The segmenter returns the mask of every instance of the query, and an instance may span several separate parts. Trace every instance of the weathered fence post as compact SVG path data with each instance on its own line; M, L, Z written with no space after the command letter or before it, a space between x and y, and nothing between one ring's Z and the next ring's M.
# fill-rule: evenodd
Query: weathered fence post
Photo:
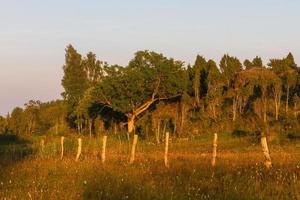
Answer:
M268 147L267 142L266 136L262 136L261 139L262 150L265 158L265 165L267 169L270 169L272 165L272 163Z
M107 139L107 135L105 135L104 134L103 139L102 147L101 160L103 164L105 162L106 154L106 147Z
M168 152L169 138L169 132L166 132L165 135L165 150L164 159L165 167L169 168L167 167L169 167L168 158Z
M63 159L64 153L64 136L62 136L61 139L61 154L60 158Z
M138 139L138 135L136 134L134 134L133 142L131 150L130 161L129 163L132 164L133 163L135 159L135 155L136 147Z
M218 136L216 132L214 135L213 144L212 159L211 164L213 168L216 164L217 150L217 142Z
M81 154L82 146L82 139L80 138L78 138L78 148L76 157L75 161L77 162L78 161Z

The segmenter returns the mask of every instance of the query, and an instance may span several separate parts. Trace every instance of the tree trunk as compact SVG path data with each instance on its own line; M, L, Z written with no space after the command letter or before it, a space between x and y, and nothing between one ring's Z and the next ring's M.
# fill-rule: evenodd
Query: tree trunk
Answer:
M199 92L200 88L200 71L199 67L196 67L194 77L195 77L194 80L194 88L195 102L196 106L199 106L200 102L200 96Z
M80 133L80 118L78 113L77 116L77 122L76 120L77 124L77 129L79 135Z
M267 121L267 99L265 96L263 99L263 118L265 124Z
M181 116L180 131L180 135L182 135L185 121L185 107L184 103L182 103L181 108Z
M164 120L163 134L162 136L163 138L166 133L166 130L168 121L166 120Z
M156 135L156 143L159 144L160 144L160 120L158 120L157 128Z
M78 138L78 148L76 157L75 161L77 162L78 161L81 154L82 148L82 139L80 138Z
M81 118L80 125L80 133L83 133L83 122Z
M132 164L133 163L135 159L135 155L136 147L138 140L138 135L136 134L134 134L133 142L131 150L130 160L129 163Z
M169 168L167 167L169 167L168 158L168 152L169 138L169 132L166 132L165 135L165 148L164 159L165 167Z
M177 123L178 119L178 104L176 104L176 111L174 121L174 135L175 133L178 137L177 132L177 125L178 121Z
M64 153L64 136L62 136L61 139L61 154L60 158L63 159Z
M278 120L279 111L278 98L278 94L276 94L274 99L275 107L275 119Z
M218 136L216 132L214 135L213 144L212 159L211 164L213 168L216 164L217 150L217 142Z
M88 120L89 130L89 137L92 138L92 119L90 119Z
M128 133L131 133L133 131L134 127L134 121L135 117L133 116L131 117L129 117L128 120Z
M114 122L114 135L117 135L117 124L118 123Z
M286 99L286 114L288 114L288 111L289 107L288 109L289 105L289 92L290 88L291 87L287 86L287 90Z
M102 148L101 159L102 163L104 163L106 158L106 147L107 139L107 135L104 135L103 138Z
M237 105L237 101L235 97L233 100L233 116L232 120L235 121L236 121L236 113Z
M265 158L265 165L267 169L270 169L272 165L271 158L270 156L268 147L267 142L266 136L262 136L261 139L262 150Z
M216 119L216 105L214 103L212 108L213 110L213 118Z

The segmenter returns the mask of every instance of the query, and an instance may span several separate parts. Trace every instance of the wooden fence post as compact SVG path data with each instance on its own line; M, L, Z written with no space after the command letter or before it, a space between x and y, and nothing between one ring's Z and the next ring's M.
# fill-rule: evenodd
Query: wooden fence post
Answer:
M101 160L103 164L105 162L106 154L106 147L107 139L107 135L105 135L104 134L103 139L102 147Z
M133 142L131 150L130 161L129 163L132 164L133 163L135 159L135 155L136 147L138 139L138 135L136 134L134 134Z
M262 136L261 139L261 143L262 149L265 159L265 165L267 169L270 169L272 165L272 163L268 147L267 142L266 136Z
M80 138L78 138L78 148L76 157L75 161L77 162L78 161L81 154L82 146L82 139Z
M61 139L61 154L60 158L63 159L64 153L64 136L62 136Z
M216 164L217 150L217 142L218 136L216 132L214 135L213 144L212 159L211 164L213 168Z
M164 159L165 167L169 168L167 167L169 167L168 158L168 152L169 138L169 132L166 132L165 135L165 148Z

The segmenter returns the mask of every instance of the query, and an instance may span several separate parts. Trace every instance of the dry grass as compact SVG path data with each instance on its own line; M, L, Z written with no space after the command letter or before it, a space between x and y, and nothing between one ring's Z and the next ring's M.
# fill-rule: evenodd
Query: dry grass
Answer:
M83 155L79 162L75 163L76 145L68 143L66 156L63 160L59 159L59 146L52 145L55 142L60 143L54 139L47 141L44 154L38 153L18 162L13 162L9 165L3 165L0 171L0 199L138 199L264 199L300 199L300 149L294 144L281 146L277 145L270 145L274 168L268 171L263 167L263 157L259 145L252 144L244 140L220 138L216 169L210 168L211 150L210 138L192 141L171 141L169 158L170 164L170 169L164 168L163 157L163 145L157 146L151 143L144 141L139 142L136 157L136 162L132 165L128 164L129 149L127 141L113 140L108 140L107 161L103 166L100 161L99 152L101 145L101 139L94 139L88 142L86 137L83 146Z

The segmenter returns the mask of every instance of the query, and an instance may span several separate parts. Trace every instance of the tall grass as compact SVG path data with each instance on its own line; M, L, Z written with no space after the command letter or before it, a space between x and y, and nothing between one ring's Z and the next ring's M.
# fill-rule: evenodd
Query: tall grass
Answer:
M66 138L65 143L66 155L62 161L59 157L60 143L60 138L45 138L45 148L43 153L38 151L40 138L35 138L32 146L37 149L37 153L0 171L0 199L128 199L255 199L300 199L300 152L297 144L281 145L270 145L271 154L273 161L273 166L272 170L266 170L263 164L264 159L259 145L251 142L247 139L231 138L221 134L219 139L217 163L216 168L210 167L212 135L187 141L171 140L169 154L170 168L165 168L163 158L163 145L156 145L150 140L140 140L137 147L136 162L132 165L128 165L129 151L128 141L124 138L120 138L116 136L108 137L107 150L107 159L105 165L101 164L99 155L101 148L101 138L91 139L83 137L83 150L80 162L75 162L77 143L76 138Z

